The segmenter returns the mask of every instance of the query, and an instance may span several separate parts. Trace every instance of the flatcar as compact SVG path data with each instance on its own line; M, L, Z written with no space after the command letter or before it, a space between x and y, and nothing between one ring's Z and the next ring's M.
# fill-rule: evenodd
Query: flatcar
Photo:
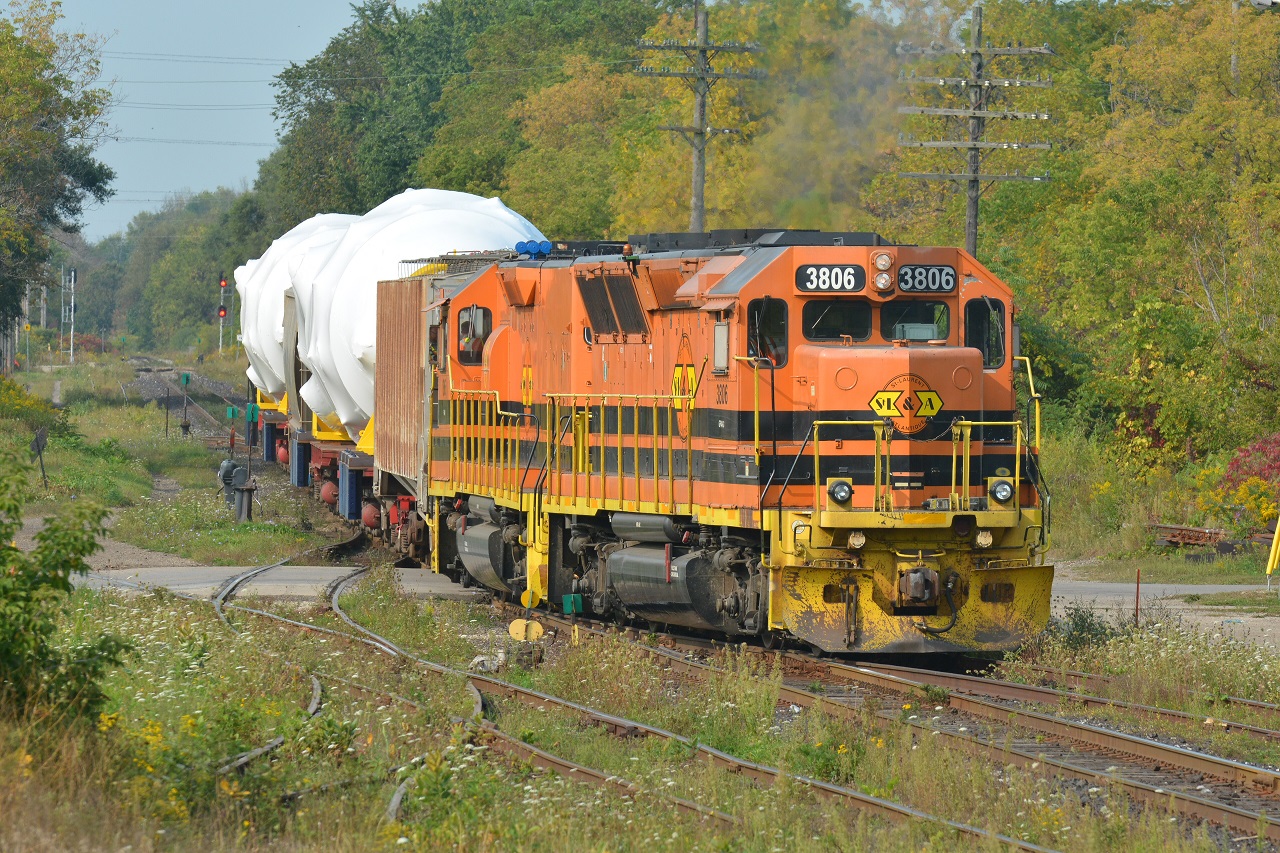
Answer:
M1039 466L1039 397L1018 346L1011 290L960 249L895 245L872 233L746 230L634 236L626 243L590 247L534 243L507 254L449 255L422 260L415 275L378 283L373 472L363 517L401 551L425 566L540 608L775 644L789 640L830 654L996 652L1015 647L1045 628L1054 568L1047 564L1050 498Z

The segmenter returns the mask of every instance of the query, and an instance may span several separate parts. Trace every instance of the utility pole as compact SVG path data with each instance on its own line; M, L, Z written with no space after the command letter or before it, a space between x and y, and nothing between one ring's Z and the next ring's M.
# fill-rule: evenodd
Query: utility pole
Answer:
M899 139L902 147L963 150L966 154L965 171L933 173L900 172L899 177L963 182L966 186L966 214L965 245L968 252L976 258L980 200L983 182L1008 181L1049 182L1049 175L997 174L981 173L983 152L994 150L1049 150L1052 144L1046 142L990 142L983 139L988 120L1049 120L1047 113L992 110L990 102L993 90L1009 88L1048 88L1053 84L1051 79L1024 80L988 77L987 58L1007 56L1057 55L1047 44L1039 47L1026 47L1019 44L996 48L982 42L982 5L977 3L972 10L969 46L956 48L899 46L899 54L927 57L958 56L968 58L967 77L907 77L906 83L919 82L957 88L968 99L969 109L899 107L899 113L961 118L967 119L968 132L966 140L917 141L913 139Z
M77 280L77 272L75 268L71 268L69 280L70 286L70 364L74 367L75 359L75 316L76 308L75 295Z
M702 0L694 0L695 40L683 43L672 40L661 42L642 40L637 45L643 51L665 51L682 53L691 65L683 69L643 66L636 71L640 76L682 79L692 91L695 99L692 126L663 125L659 129L677 133L692 147L692 165L690 231L697 233L705 231L705 200L706 150L711 141L718 136L742 133L739 128L714 128L709 125L707 100L712 87L718 80L759 80L765 77L764 71L732 72L717 72L710 63L720 54L736 54L759 53L763 50L757 43L711 43L708 38L707 11Z

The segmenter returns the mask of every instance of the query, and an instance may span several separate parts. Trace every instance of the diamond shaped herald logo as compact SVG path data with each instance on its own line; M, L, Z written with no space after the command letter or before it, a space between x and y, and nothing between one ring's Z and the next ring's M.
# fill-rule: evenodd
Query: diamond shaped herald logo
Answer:
M892 379L870 399L868 405L876 416L890 419L897 431L907 434L913 434L923 429L929 419L938 414L943 408L943 401L939 394L930 387L924 379L914 374L901 374Z

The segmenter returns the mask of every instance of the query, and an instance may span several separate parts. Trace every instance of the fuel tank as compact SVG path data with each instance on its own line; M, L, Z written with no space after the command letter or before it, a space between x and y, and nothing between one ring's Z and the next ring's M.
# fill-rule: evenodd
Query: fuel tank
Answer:
M733 594L738 588L732 575L714 568L704 552L686 552L682 549L656 545L636 545L613 552L606 560L607 577L611 588L629 612L648 621L682 626L701 630L738 633L737 620L717 610L717 603Z
M468 525L457 534L458 553L469 575L485 586L498 591L512 592L505 578L510 577L512 566L508 556L508 550L504 544L501 529L493 524L485 522Z

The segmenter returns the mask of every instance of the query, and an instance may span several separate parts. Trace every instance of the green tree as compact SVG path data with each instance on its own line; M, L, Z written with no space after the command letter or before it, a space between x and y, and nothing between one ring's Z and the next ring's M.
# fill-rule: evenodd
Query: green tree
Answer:
M63 34L55 29L60 17L57 3L44 0L11 3L9 17L0 17L0 100L0 322L18 316L28 283L48 281L45 265L51 254L50 230L76 231L85 199L106 200L114 172L91 155L100 133L109 92L93 85L98 73L97 42L84 36Z
M530 146L521 131L520 102L547 86L563 82L567 75L566 61L570 57L584 57L611 69L633 69L637 57L636 42L657 18L656 4L642 0L625 0L604 4L578 0L536 0L507 4L507 12L476 37L467 57L470 70L451 76L437 106L444 120L416 165L415 176L419 185L493 196L505 191L514 159ZM574 233L589 233L589 226L573 226Z

